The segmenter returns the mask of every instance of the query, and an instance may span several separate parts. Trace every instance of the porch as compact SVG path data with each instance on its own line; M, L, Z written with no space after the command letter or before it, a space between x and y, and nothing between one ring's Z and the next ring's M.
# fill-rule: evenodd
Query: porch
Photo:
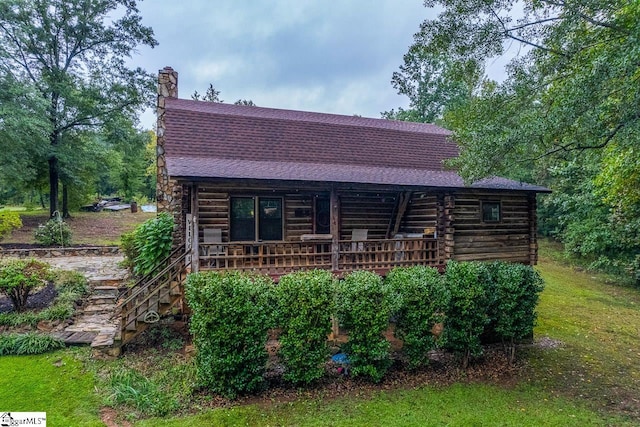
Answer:
M309 241L289 242L239 242L204 244L200 243L197 252L199 270L229 270L254 271L277 277L296 270L325 269L339 274L356 270L372 270L382 274L397 266L419 265L440 266L444 264L444 258L440 255L438 239L433 238L400 237L389 239L375 239L358 241L350 240L340 240L335 242L330 239L314 239Z

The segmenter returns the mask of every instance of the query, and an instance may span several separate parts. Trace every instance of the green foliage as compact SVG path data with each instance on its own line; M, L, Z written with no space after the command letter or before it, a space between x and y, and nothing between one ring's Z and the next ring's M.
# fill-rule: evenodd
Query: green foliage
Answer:
M154 87L152 76L139 68L131 69L125 64L139 45L153 46L157 44L151 28L142 25L136 2L121 0L102 2L87 2L83 0L51 0L45 3L35 0L8 0L0 3L0 67L4 74L12 74L20 86L33 87L32 95L38 102L15 102L13 118L21 108L38 119L36 126L42 126L35 141L38 145L39 156L29 160L37 167L35 173L42 182L49 178L51 216L58 208L58 183L73 187L82 185L74 180L81 177L76 168L65 155L71 155L79 142L76 134L95 130L120 117L134 117L137 111L149 101ZM92 162L94 157L86 156L73 157L84 165ZM32 129L28 124L19 123L18 128ZM44 151L40 145L44 142L50 148Z
M478 262L464 262L448 261L445 276L445 283L450 292L451 296L447 309L443 335L444 346L458 354L462 354L462 362L464 369L468 364L470 357L480 355L482 351L480 336L488 323L487 307L490 301L490 296L488 292L491 286L490 277L486 264Z
M497 56L510 54L505 47L517 44L526 48L526 53L515 56L505 69L506 77L500 82L485 81L470 96L444 110L443 122L461 148L461 155L451 163L469 183L486 176L499 175L523 181L538 181L555 191L540 205L542 232L549 232L567 244L568 251L591 262L591 267L638 279L637 258L640 254L640 199L637 189L640 184L640 164L638 157L640 87L637 82L640 71L640 3L617 0L608 1L590 0L575 2L504 1L428 0L424 5L441 9L438 16L423 23L393 83L409 94L427 92L423 99L435 98L450 86L450 81L439 81L431 62L421 60L421 55L436 58L444 57L451 64L486 63ZM431 87L420 69L411 65L423 63L427 75L434 83Z
M16 311L20 312L26 309L27 299L32 290L36 289L45 285L47 281L51 280L52 276L49 264L32 259L33 260L11 260L0 265L0 292L9 297Z
M327 336L331 330L331 316L333 312L334 286L334 280L330 272L322 270L307 271L301 271L282 276L276 289L279 323L281 328L279 353L282 357L286 370L284 374L285 379L297 384L307 384L322 377L324 373L324 363L328 355Z
M63 341L48 335L36 333L27 333L23 334L4 334L0 335L0 356L11 355L31 355L40 354L62 348L65 346Z
M110 374L108 387L110 393L105 402L110 405L128 405L148 415L160 417L168 415L173 413L180 409L180 402L173 396L169 395L153 381L149 379L135 369L123 368L118 368Z
M124 233L121 237L120 248L124 255L124 259L122 262L122 266L131 270L133 270L135 266L135 259L139 257L139 253L136 247L136 232L135 230L128 233Z
M36 241L44 245L51 246L55 245L62 246L70 246L72 234L69 225L61 219L57 218L52 218L43 225L40 225L35 232L35 237Z
M13 230L22 227L22 222L20 218L19 213L14 211L2 211L0 214L0 240L2 238Z
M423 266L414 266L412 267L397 267L390 271L385 280L401 298L402 304L396 315L396 322L395 335L404 342L403 348L409 360L409 367L415 368L429 364L428 352L436 347L436 338L432 332L435 325L444 321L446 309L449 303L450 295L444 283L444 278L435 268Z
M188 276L185 293L187 301L193 312L190 327L197 353L196 359L199 383L215 392L233 399L239 394L249 393L261 389L264 384L263 376L268 355L265 347L268 330L273 323L273 308L270 304L273 283L269 277L232 271L220 273L216 272L192 274Z
M539 205L541 233L562 240L568 253L577 257L592 269L596 269L615 274L639 284L637 277L640 273L635 260L640 254L640 206L636 202L630 191L621 195L622 199L611 198L615 195L607 191L605 176L611 179L612 187L618 185L607 164L611 161L608 148L606 153L590 153L572 161L560 162L549 169L549 174L554 183L554 194L544 197Z
M481 63L471 60L455 62L450 59L449 55L435 54L419 44L419 32L416 36L416 42L404 56L404 64L400 66L400 72L393 72L392 84L399 94L406 95L410 102L410 108L406 110L399 108L397 112L393 110L383 113L383 117L389 119L429 123L435 123L441 120L445 112L456 107L470 98L480 85L484 70Z
M134 232L133 241L133 248L128 249L129 253L124 252L128 255L138 254L134 260L134 273L140 276L143 276L151 272L171 253L172 243L172 237L174 225L173 217L166 212L162 212L155 218L146 221L142 224L138 226ZM126 245L131 243L129 235Z
M57 293L57 295L53 301L51 306L37 312L31 311L0 313L0 325L15 326L29 326L34 327L39 322L43 320L51 321L64 320L69 318L74 314L76 305L88 292L89 288L87 280L82 274L72 271L59 270L54 272L52 276Z
M337 286L336 304L339 321L348 329L349 341L345 346L345 351L348 355L351 367L351 373L355 376L365 376L378 383L384 376L391 363L389 352L390 345L383 335L388 327L390 318L400 305L400 299L389 284L384 282L380 276L372 272L366 271L357 271L347 275Z
M540 294L544 288L544 282L538 273L530 266L501 262L494 262L487 265L491 279L491 296L492 302L488 309L492 328L500 339L509 344L510 360L513 361L515 354L515 341L531 337L536 320L536 308Z

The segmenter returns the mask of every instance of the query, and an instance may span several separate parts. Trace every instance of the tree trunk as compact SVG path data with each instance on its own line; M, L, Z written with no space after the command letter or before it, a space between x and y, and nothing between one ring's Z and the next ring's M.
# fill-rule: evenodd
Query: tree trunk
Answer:
M48 161L49 167L49 199L50 217L54 217L55 212L58 211L58 198L59 188L58 190L59 180L58 160L56 156L51 156Z
M65 219L70 218L69 208L68 203L68 185L63 182L62 185L62 212L63 210L62 217Z

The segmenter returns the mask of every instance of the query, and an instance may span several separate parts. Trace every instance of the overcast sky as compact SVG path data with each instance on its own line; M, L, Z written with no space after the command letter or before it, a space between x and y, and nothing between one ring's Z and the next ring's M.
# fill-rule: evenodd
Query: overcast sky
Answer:
M435 12L424 7L420 0L183 0L148 0L138 3L144 24L153 28L159 46L153 49L143 48L131 63L154 73L165 66L172 66L179 74L179 98L189 98L195 89L204 94L210 82L221 92L220 98L229 104L239 99L251 99L259 106L375 117L383 111L407 105L407 98L396 94L390 83L392 73L397 70L422 21L427 18L435 18ZM141 118L143 128L154 128L156 116L148 110Z

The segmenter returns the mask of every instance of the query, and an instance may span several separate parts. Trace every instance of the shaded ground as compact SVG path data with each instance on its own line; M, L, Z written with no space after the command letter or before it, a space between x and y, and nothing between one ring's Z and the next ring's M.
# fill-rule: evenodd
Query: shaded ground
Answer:
M31 310L39 310L48 307L58 294L53 283L49 283L42 289L28 296L27 301L26 309ZM13 306L10 299L0 293L0 313L8 312L13 310Z
M79 212L73 213L71 218L66 220L71 228L73 246L103 246L119 244L121 235L132 230L139 224L156 216L156 213L121 211L115 212L104 211L100 212ZM34 234L39 225L45 223L48 219L48 212L28 212L20 214L24 227L14 231L0 241L0 246L4 248L27 248L40 246L35 241Z

